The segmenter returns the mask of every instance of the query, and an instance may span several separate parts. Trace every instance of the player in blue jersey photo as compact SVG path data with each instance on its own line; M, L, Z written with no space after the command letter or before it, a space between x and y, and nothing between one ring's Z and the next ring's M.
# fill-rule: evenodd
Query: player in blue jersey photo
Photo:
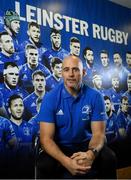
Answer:
M130 74L131 72L131 51L127 51L126 54L126 61L127 65L126 68L129 72Z
M120 79L120 83L123 89L123 90L127 90L127 85L126 87L127 83L126 82L129 71L124 67L122 58L119 52L114 52L113 55L114 66L113 69L114 67L113 71L117 74L118 74L118 75Z
M108 95L108 91L107 90L103 88L103 84L101 75L97 73L98 74L94 74L92 78L93 85L93 89L94 88L102 94L103 96Z
M30 118L35 116L38 112L37 111L37 99L39 98L43 99L44 96L46 92L45 93L46 80L44 76L44 73L42 71L38 70L36 71L32 74L32 79L34 90L31 94L30 94L24 99L24 103L26 111L28 111L31 117Z
M128 125L131 123L131 117L128 113L128 109L129 105L128 101L128 97L124 96L122 96L120 105L120 109L117 116L118 126L119 130L118 128L119 133L119 137L122 138L126 138L127 134Z
M54 57L53 59L52 57L51 64L52 74L46 78L46 90L49 91L54 88L60 83L62 82L62 60L56 57Z
M100 53L100 57L101 63L100 69L99 71L102 77L102 83L104 88L107 89L111 88L111 76L113 72L112 73L112 68L111 66L108 52L106 50L102 50Z
M114 110L113 111L113 107L110 97L106 96L104 96L105 105L107 116L108 117L106 123L106 130L105 134L106 132L107 144L113 143L111 142L115 141L118 137L118 129L117 116Z
M93 85L92 81L94 73L96 73L96 69L94 59L94 54L93 49L89 48L91 47L86 47L85 49L84 47L83 54L83 59L84 57L83 64L84 68L86 71L86 73L84 77L83 78L84 83L88 85L89 86L93 87Z
M80 40L76 37L71 37L70 40L70 55L78 56L79 58L80 54L80 48L81 48L80 44Z
M17 59L17 55L16 57L14 46L12 37L6 32L1 32L0 35L0 45L1 49L0 56L0 78L1 76L0 80L1 78L0 82L2 82L3 73L4 67L4 63L8 62L11 61L9 62L13 62L17 63L19 59L18 57Z
M127 91L121 96L127 96L128 97L128 101L129 105L128 108L128 112L130 115L131 117L131 74L128 74L127 81Z
M7 62L6 64L5 62L4 69L4 83L0 85L0 90L3 95L3 96L5 107L8 113L8 100L10 96L14 94L18 94L21 95L22 98L25 98L28 94L28 92L19 86L19 69L17 65L15 63L11 62Z
M28 91L30 93L34 92L33 91L32 76L33 72L35 72L37 70L41 70L44 74L45 77L49 76L51 74L48 68L46 67L38 61L39 57L38 49L33 45L32 44L28 44L26 47L26 53L27 63L23 65L20 71L20 78L22 87Z
M31 44L35 46L38 50L39 56L39 62L43 64L44 59L49 60L52 58L52 57L48 50L47 51L47 47L46 49L41 41L41 30L39 24L38 24L35 22L29 22L28 27L27 33L29 38L23 42L21 44L21 50L23 53L26 49L27 44Z
M0 90L0 116L8 118L8 115L6 109L5 110L5 105L3 95Z
M118 110L120 105L120 102L122 95L124 92L121 88L120 79L118 75L118 73L117 75L116 73L112 75L112 87L108 90L106 91L108 91L108 95L111 99L111 100L113 103L115 112L117 113Z
M49 51L52 56L53 57L57 57L63 61L64 58L69 55L69 52L63 48L62 47L62 36L60 31L54 28L52 28L50 33L51 49ZM50 61L45 59L44 63L51 71L51 58Z
M15 178L33 178L34 174L34 145L33 145L35 137L36 136L35 131L32 125L27 122L26 119L23 119L24 107L24 105L22 97L18 95L14 94L9 98L8 105L10 116L10 121L13 127L17 140L17 145L18 143L17 150L17 151L15 155L15 162L12 167L12 172L14 168L15 170L10 176L10 177Z
M12 10L7 10L4 15L4 27L3 31L5 31L12 37L14 45L15 51L15 52L19 52L20 50L18 41L17 36L19 34L20 30L20 17L17 12L16 12Z
M105 144L105 125L106 115L104 103L104 99L99 92L83 84L82 83L82 79L85 73L81 60L75 56L69 56L64 59L62 67L62 74L64 82L59 85L51 91L44 96L38 118L40 122L40 135L41 145L44 150L43 157L41 155L37 163L38 173L39 178L60 178L100 178L109 179L107 178L116 179L116 160L115 155ZM43 161L43 167L40 166Z
M8 170L9 166L8 168L9 159L10 157L8 156L10 151L10 154L14 148L15 149L17 144L16 137L14 130L9 120L5 118L0 116L0 178L9 178Z

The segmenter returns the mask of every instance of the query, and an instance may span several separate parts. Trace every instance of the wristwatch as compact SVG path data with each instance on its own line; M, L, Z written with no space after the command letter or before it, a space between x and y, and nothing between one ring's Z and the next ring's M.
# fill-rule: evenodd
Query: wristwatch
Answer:
M99 152L98 151L98 150L94 148L90 148L87 150L91 150L96 158L96 156L97 156Z

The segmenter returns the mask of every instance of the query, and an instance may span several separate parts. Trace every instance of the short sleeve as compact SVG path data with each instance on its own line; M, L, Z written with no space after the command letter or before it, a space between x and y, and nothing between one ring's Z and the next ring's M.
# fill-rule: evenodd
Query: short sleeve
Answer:
M99 93L97 93L94 99L92 111L92 115L91 120L94 121L100 121L98 120L102 121L105 121L107 119L107 115L106 114L104 101L103 96Z
M42 102L41 106L40 111L38 114L37 119L39 122L45 122L54 123L55 119L55 105L56 99L48 94L46 94L43 99Z

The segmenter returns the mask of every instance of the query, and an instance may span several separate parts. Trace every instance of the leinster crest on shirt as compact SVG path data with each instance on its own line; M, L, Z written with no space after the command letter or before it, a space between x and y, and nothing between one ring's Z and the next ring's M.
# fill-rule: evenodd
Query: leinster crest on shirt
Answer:
M89 116L91 111L91 109L89 105L84 105L82 108L82 120L89 120Z

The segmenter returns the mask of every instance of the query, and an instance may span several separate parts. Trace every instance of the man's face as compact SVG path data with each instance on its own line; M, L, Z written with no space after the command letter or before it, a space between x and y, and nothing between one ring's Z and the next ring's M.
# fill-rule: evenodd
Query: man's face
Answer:
M94 83L94 87L98 89L101 89L102 87L102 81L101 77L96 77L93 82Z
M46 84L44 76L42 76L38 74L34 76L33 83L35 91L40 92L46 91L45 90L45 82Z
M18 34L20 29L20 21L16 20L12 20L14 21L11 21L11 30L16 34Z
M93 65L94 59L93 51L91 50L87 50L86 53L85 58L88 64Z
M54 64L56 65L52 68L53 71L53 75L54 73L55 77L60 78L62 77L62 63L58 64Z
M34 43L38 43L40 40L40 29L35 26L30 26L30 28L28 32L28 34L31 39Z
M61 46L61 36L58 32L57 34L53 33L51 35L52 48L56 50L59 50Z
M64 83L66 87L69 91L72 89L74 90L75 88L76 90L80 88L82 81L83 75L84 75L83 71L83 67L81 63L80 62L76 57L74 59L74 55L72 59L72 56L70 56L68 57L63 61L62 70L62 74L64 81Z
M114 63L117 67L121 66L122 62L121 56L117 53L118 54L115 54L113 55Z
M128 79L127 81L128 91L130 91L131 93L131 79Z
M26 53L27 59L27 63L31 66L35 66L35 68L38 64L38 50L36 49L28 49Z
M17 120L21 119L24 111L24 106L23 102L21 98L17 98L19 99L15 99L11 101L11 105L10 109L12 117Z
M0 43L2 51L8 53L9 54L13 54L15 50L14 47L13 41L11 36L9 35L2 35L1 39L1 43Z
M107 100L106 98L105 103L106 112L110 112L112 108L112 105L110 100L108 98Z
M19 77L19 69L16 67L10 67L10 65L7 69L7 73L5 75L5 80L9 86L16 87L18 83Z
M80 43L76 42L72 42L70 46L70 52L72 55L79 56L80 54Z
M107 67L108 65L108 60L109 62L108 55L105 53L101 53L100 56L101 62L104 67Z
M112 87L116 89L120 88L119 87L119 79L117 78L112 78Z
M126 54L126 59L127 65L131 66L131 54L127 53Z
M126 113L127 111L128 113L128 100L123 99L121 104L121 108L122 112Z

